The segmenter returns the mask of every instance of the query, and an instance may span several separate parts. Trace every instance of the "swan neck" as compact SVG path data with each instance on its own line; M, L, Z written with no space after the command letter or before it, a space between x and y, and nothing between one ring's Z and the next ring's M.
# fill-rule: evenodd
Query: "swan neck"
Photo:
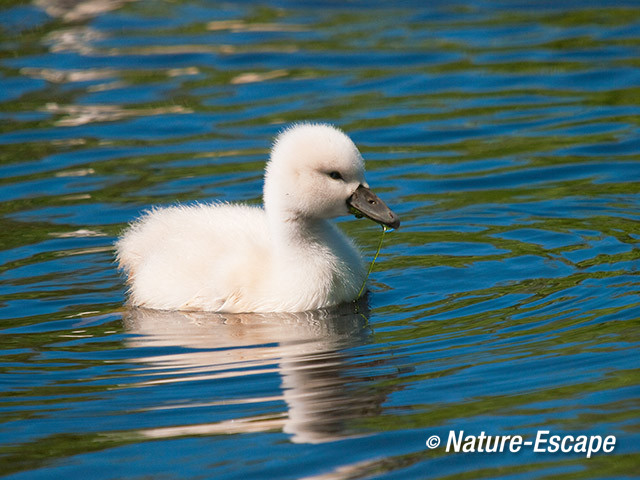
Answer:
M272 235L277 247L283 247L289 250L296 247L304 248L308 249L310 245L326 244L326 235L333 230L330 220L325 219L313 218L292 215L290 216L276 218L270 217L269 220Z

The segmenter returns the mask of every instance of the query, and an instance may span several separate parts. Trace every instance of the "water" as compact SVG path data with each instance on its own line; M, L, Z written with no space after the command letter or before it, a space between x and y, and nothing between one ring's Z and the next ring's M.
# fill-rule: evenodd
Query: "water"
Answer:
M640 470L638 406L639 230L640 10L635 2L427 2L403 2L396 8L385 2L160 2L107 0L88 2L4 2L0 12L0 346L2 350L0 472L12 480L55 478L131 479L154 478L403 479L496 478L612 479L635 477ZM272 137L286 124L301 120L328 121L346 129L366 157L369 183L402 216L401 230L388 234L374 271L368 305L290 315L208 315L126 310L124 285L113 263L112 242L131 219L150 206L211 199L259 203L263 167ZM519 435L531 441L540 429L559 435L615 435L617 443L612 453L537 453L528 447L517 453L455 453L444 449L450 431L468 434ZM344 218L339 224L372 257L381 231L369 221ZM439 434L442 446L428 450L425 441Z

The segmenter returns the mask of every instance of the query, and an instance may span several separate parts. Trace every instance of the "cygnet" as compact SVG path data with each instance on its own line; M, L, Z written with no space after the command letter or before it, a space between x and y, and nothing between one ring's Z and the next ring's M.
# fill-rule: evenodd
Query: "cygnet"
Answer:
M292 125L276 138L265 171L262 207L237 204L205 203L151 209L131 225L116 243L118 265L126 273L131 305L155 309L230 312L296 312L327 307L355 300L366 277L366 269L358 249L330 220L348 214L367 217L385 226L397 229L400 220L370 189L365 179L364 162L360 152L347 135L331 125L305 123Z

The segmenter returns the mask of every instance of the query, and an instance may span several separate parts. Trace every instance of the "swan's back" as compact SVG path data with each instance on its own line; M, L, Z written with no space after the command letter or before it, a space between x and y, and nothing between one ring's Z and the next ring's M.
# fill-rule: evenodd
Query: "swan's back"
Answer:
M260 273L269 268L270 249L271 241L263 208L243 205L210 204L189 205L157 209L148 212L128 229L116 245L118 260L122 269L127 273L130 286L131 302L135 305L163 309L192 309L216 311L225 309L225 304L232 302L246 290L252 290L263 277Z

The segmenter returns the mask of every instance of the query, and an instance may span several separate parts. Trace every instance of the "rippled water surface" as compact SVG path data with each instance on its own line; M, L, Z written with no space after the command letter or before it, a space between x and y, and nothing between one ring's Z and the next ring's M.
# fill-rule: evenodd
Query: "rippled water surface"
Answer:
M639 373L640 109L640 9L636 2L397 2L360 2L50 1L5 1L0 8L0 305L1 392L0 474L12 479L77 478L108 479L311 479L632 478L640 471ZM131 219L151 205L202 200L260 202L263 166L273 136L286 124L302 120L333 122L351 135L367 159L368 181L402 217L402 229L387 235L365 305L287 315L218 315L127 310L124 284L113 262L113 241ZM521 435L530 440L542 429L558 435L614 435L618 441L612 453L540 453L528 448L516 453L454 453L443 448L450 430L467 434ZM381 230L369 221L344 218L339 224L372 257ZM432 434L441 436L442 446L429 450L425 443Z

